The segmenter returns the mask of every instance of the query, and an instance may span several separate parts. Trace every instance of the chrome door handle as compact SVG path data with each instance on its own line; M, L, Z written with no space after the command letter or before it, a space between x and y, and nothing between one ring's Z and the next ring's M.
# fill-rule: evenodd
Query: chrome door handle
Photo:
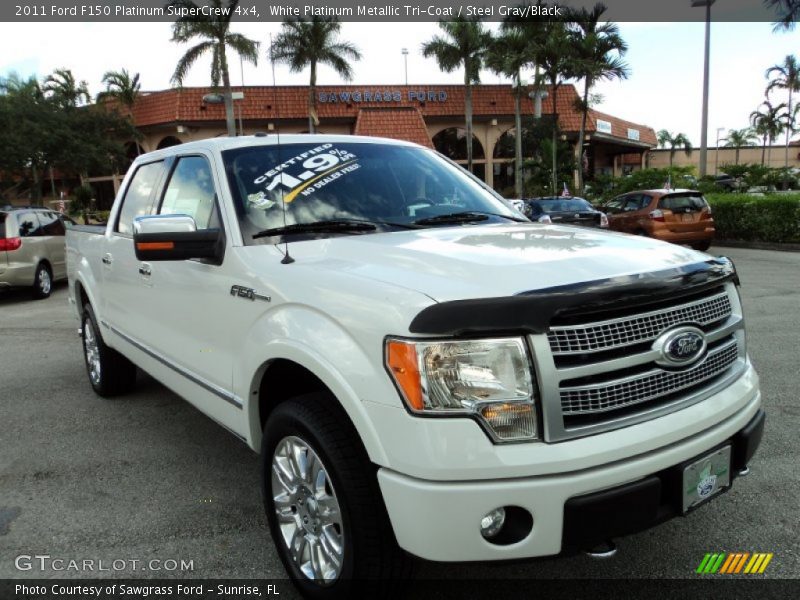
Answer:
M145 276L149 276L153 273L152 272L150 265L144 264L140 266L138 270L141 275Z
M105 254L102 258L102 260L103 264L107 265L111 265L112 263L112 256L109 254Z

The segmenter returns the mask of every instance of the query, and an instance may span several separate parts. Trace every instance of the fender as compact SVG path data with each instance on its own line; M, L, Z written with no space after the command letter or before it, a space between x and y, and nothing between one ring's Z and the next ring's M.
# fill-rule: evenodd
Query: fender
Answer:
M254 450L259 451L262 436L259 408L259 388L262 375L271 361L278 359L290 360L310 371L323 382L338 400L358 432L371 460L377 464L388 465L388 458L364 407L362 399L373 398L376 394L395 399L399 407L400 401L382 366L369 359L370 354L344 329L329 316L308 306L288 304L266 314L250 328L241 348L244 360L234 366L234 390L245 401L244 412L247 420L248 442ZM371 354L380 359L382 351L377 347Z
M83 308L80 304L80 300L76 290L79 284L92 307L98 321L103 321L102 308L100 304L96 299L95 293L98 288L98 284L86 258L81 257L81 261L80 268L76 268L74 276L75 280L70 289L70 295L74 302L77 316L79 320Z

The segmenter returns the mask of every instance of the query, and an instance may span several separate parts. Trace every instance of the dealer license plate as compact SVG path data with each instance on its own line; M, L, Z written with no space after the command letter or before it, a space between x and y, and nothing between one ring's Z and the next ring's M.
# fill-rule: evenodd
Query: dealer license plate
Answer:
M731 464L731 446L727 445L693 462L684 468L683 477L683 509L684 513L711 498L730 486L731 480L730 474Z

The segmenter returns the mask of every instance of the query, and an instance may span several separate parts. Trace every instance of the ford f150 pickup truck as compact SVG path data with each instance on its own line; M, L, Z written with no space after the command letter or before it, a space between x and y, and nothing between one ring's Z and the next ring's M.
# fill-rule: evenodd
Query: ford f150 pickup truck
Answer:
M106 227L69 229L67 236L70 299L78 315L89 382L100 396L120 395L134 387L138 366L260 452L265 511L278 553L295 584L309 597L347 596L359 582L404 576L414 555L439 562L520 559L588 549L693 510L726 490L746 469L761 439L764 420L757 376L748 358L738 278L732 262L676 245L624 234L530 222L475 177L435 152L409 143L351 136L259 135L188 143L138 157L124 179Z

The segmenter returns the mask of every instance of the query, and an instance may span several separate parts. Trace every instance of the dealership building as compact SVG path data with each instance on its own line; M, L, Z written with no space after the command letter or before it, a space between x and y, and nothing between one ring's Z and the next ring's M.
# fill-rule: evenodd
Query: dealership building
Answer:
M465 89L459 85L344 85L340 86L317 86L318 133L377 136L406 140L436 149L459 163L466 164L466 138L464 126ZM183 88L142 93L133 110L133 122L143 136L139 149L132 142L128 148L128 156L205 138L226 135L225 111L218 95L208 88ZM514 97L511 85L478 85L473 88L473 172L496 190L508 190L514 186ZM590 109L583 143L585 148L584 168L590 174L603 173L619 175L645 166L648 152L657 145L653 128ZM248 134L259 132L303 133L308 131L308 86L251 87L234 88L234 109L238 131ZM561 85L557 92L558 112L562 139L574 144L578 143L581 115L576 106L579 97L574 85ZM100 201L112 197L121 182L122 173L89 178ZM552 89L542 103L542 115L553 114ZM534 101L527 96L522 99L522 114L534 115Z

